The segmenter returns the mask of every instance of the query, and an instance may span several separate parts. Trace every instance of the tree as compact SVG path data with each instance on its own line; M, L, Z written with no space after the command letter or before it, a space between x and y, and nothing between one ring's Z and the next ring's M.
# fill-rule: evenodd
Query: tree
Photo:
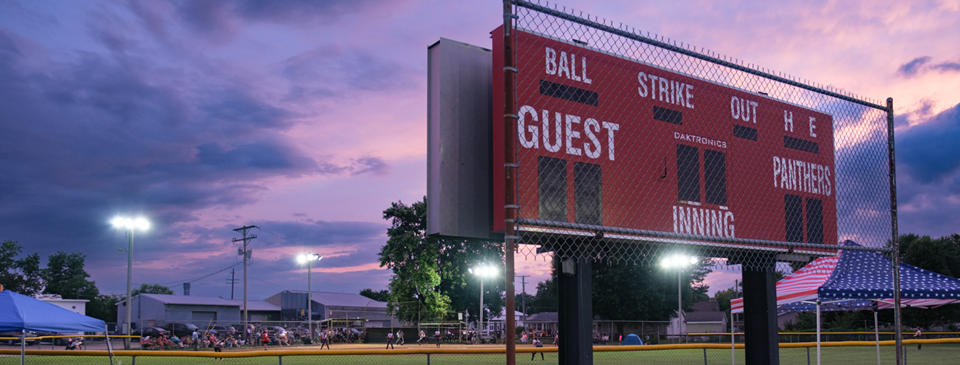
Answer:
M682 286L678 282L676 269L665 270L656 265L640 264L624 261L615 262L609 261L594 261L593 266L593 314L603 319L616 320L667 320L678 308L678 288L682 291L682 305L685 310L690 310L695 303L709 299L706 293L709 288L703 281L705 277L710 271L709 267L712 262L708 259L701 259L699 264L681 272Z
M713 299L717 301L719 305L721 311L725 312L727 317L729 317L731 308L730 307L730 302L732 299L741 298L743 295L742 291L735 287L732 287L725 290L720 290L715 293Z
M140 285L140 287L132 290L131 295L135 296L139 294L174 294L173 290L166 286L158 284L144 284L146 283Z
M39 255L35 253L19 259L17 258L20 254L23 248L15 241L7 240L0 243L0 284L4 285L5 290L10 290L25 295L31 296L42 291L44 282L41 275L40 263L40 259Z
M529 309L534 300L534 296L528 293L518 293L515 298L515 310L529 315L532 313ZM524 308L524 303L526 304L527 308Z
M86 315L95 318L103 320L107 322L117 322L117 302L124 300L124 295L112 294L114 295L105 295L101 294L89 302L86 307Z
M90 276L84 269L85 254L79 253L72 253L58 252L48 257L47 268L42 270L42 274L43 280L47 283L43 293L52 294L59 294L65 299L82 299L93 300L100 294L94 282L87 280Z
M901 257L901 262L937 273L953 277L960 277L960 234L954 234L934 239L928 236L921 236L914 234L907 234L899 236ZM960 317L960 305L953 304L931 309L904 308L902 321L905 326L914 327L918 326L925 327L936 325L948 325L954 323L956 318ZM892 314L888 314L884 316L892 319Z
M533 297L533 300L527 303L529 314L547 312L558 312L558 295L556 283L553 279L549 279L538 283L536 287L536 293Z
M390 305L387 310L396 314L401 321L417 321L422 314L431 317L438 317L447 312L450 302L449 298L439 292L438 287L441 282L438 259L440 249L438 241L425 236L425 221L419 217L425 216L426 205L421 201L409 206L397 201L384 211L383 218L391 221L391 227L387 229L388 239L379 254L380 266L390 268L393 272L389 285L390 301L404 304L411 303L416 305Z
M375 291L371 289L367 288L362 290L361 290L359 294L368 298L378 301L382 302L386 302L390 301L390 295L389 290L383 289L385 290Z
M667 320L677 309L677 296L678 286L676 270L664 270L654 265L636 264L624 261L616 262L599 260L592 263L592 297L593 315L610 320ZM702 282L709 272L710 260L704 259L691 270L687 269L682 272L683 307L689 310L694 303L709 299L706 293L709 287ZM550 312L557 311L559 298L557 286L558 261L554 260L551 279L538 283L532 306L528 304L531 313Z
M411 322L419 320L440 321L456 318L453 312L468 311L475 321L476 315L472 308L479 308L480 292L480 280L467 272L469 268L485 263L499 267L501 273L498 279L484 279L484 305L491 313L501 313L503 303L504 279L502 275L503 251L500 243L477 240L464 240L430 237L426 235L426 198L411 205L396 202L383 212L383 218L391 221L391 227L387 229L388 240L379 253L381 267L388 267L394 272L389 285L390 301L397 303L389 309L398 315L398 319Z

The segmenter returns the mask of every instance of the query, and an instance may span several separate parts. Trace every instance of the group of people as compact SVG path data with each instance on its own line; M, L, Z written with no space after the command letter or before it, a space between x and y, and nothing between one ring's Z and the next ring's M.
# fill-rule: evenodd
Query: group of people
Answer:
M82 350L83 341L79 340L80 339L75 339L71 337L66 339L66 345L65 350Z

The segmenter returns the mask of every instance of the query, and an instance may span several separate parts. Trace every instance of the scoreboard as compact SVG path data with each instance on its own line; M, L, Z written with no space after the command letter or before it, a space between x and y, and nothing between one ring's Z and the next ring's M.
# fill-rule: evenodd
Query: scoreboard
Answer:
M516 127L517 193L520 218L718 237L837 244L837 231L833 119L829 115L767 97L764 90L737 89L594 49L581 42L570 42L516 30L515 36L516 92ZM499 29L493 35L494 114L493 127L494 166L503 166L503 79L502 36ZM494 168L494 207L502 206L505 188L502 169ZM503 231L504 209L494 209L494 231Z

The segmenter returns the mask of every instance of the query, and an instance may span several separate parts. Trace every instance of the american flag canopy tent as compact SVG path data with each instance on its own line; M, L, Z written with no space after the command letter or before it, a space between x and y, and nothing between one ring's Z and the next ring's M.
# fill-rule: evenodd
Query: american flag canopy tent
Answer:
M800 311L798 312L815 311L817 298L821 301L821 311L846 311L884 309L893 308L892 259L876 252L862 251L842 250L839 256L826 257L817 259L796 272L779 281L776 286L778 312ZM905 307L934 307L954 303L960 303L960 279L939 274L900 262L901 294L901 305ZM743 297L731 300L732 313L743 313ZM860 246L852 241L845 241L844 246Z

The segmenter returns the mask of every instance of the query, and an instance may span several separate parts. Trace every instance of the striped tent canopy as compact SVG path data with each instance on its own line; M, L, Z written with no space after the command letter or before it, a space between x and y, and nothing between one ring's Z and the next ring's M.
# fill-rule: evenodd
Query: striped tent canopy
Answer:
M893 308L892 259L876 252L841 250L839 256L826 257L817 259L796 272L779 281L776 286L778 312L804 312L816 310L816 301L820 299L822 311L849 311L883 309ZM901 288L901 307L937 307L947 304L960 303L960 279L939 274L900 262ZM743 313L743 297L731 300L732 313ZM846 241L843 245L860 246L852 241Z

